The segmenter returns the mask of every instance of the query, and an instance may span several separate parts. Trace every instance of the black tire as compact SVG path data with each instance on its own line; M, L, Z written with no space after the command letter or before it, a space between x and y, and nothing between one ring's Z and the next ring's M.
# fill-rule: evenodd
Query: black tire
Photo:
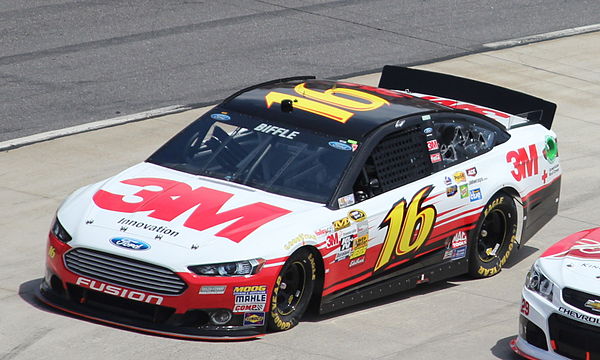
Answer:
M300 249L291 255L282 268L272 292L271 305L268 318L268 328L273 331L284 331L296 326L309 305L312 296L315 289L317 269L314 255L308 249Z
M510 256L516 243L517 223L518 222L516 205L512 197L503 192L499 192L493 196L483 209L482 214L473 234L470 246L469 259L469 274L474 277L480 278L493 276L499 272Z

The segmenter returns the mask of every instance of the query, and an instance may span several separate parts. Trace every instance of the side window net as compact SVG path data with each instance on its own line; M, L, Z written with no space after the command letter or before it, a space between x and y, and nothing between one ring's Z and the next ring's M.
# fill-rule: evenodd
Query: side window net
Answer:
M377 145L372 154L373 164L381 191L385 192L411 182L425 177L431 174L433 169L426 145L425 136L417 126L403 131L394 133L387 136Z

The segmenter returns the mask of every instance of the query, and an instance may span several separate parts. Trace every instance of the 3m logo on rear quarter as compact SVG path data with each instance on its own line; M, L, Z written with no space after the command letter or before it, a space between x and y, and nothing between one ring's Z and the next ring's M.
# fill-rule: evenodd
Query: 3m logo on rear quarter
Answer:
M533 144L528 146L528 150L524 147L517 150L508 152L506 156L506 161L513 164L514 169L510 172L517 182L522 180L522 179L530 177L539 173L538 166L538 153L535 144Z
M166 221L171 221L185 212L197 206L184 223L186 227L201 231L229 222L232 222L214 235L227 238L237 243L261 226L273 220L290 212L291 211L260 202L224 211L219 211L234 194L204 187L193 189L187 184L172 180L156 178L136 178L120 181L124 184L138 186L144 189L132 194L143 201L130 202L125 199L126 195L113 193L100 189L93 197L94 203L99 207L106 210L128 213L143 212L150 212L147 216Z

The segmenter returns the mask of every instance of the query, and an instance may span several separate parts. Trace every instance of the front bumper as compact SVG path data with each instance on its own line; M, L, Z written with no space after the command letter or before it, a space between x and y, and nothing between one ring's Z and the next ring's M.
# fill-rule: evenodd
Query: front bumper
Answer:
M266 326L254 327L233 326L227 327L212 326L208 325L200 327L190 326L186 326L183 317L173 317L169 319L170 321L158 324L150 321L146 321L115 314L109 311L103 311L97 308L67 300L63 297L58 295L53 291L43 282L36 294L39 300L47 305L70 314L94 321L131 330L138 331L150 334L192 340L244 340L257 338L263 335L266 331Z
M600 359L600 316L587 313L564 302L562 294L555 295L554 303L550 303L537 294L523 287L522 295L521 310L519 322L519 336L510 343L511 348L518 354L528 359L544 359L559 360L578 359L587 360Z
M91 276L66 265L65 254L74 249L50 235L47 250L47 271L38 291L38 298L44 303L59 310L91 320L151 334L188 339L209 340L239 340L256 338L266 333L266 322L271 290L281 266L268 266L258 274L250 276L230 277L210 277L200 276L190 273L176 273L186 283L183 291L177 294L161 294ZM218 314L231 314L231 320L224 322L215 322L214 316ZM260 299L252 304L239 299L244 298Z

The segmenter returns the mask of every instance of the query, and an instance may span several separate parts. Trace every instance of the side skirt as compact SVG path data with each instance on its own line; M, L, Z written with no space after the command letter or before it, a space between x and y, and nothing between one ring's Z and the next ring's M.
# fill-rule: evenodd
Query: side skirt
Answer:
M319 314L325 314L358 304L380 298L411 289L420 284L431 283L443 280L463 274L468 272L468 258L458 260L429 266L410 273L401 275L354 291L334 298L322 299L319 310Z

